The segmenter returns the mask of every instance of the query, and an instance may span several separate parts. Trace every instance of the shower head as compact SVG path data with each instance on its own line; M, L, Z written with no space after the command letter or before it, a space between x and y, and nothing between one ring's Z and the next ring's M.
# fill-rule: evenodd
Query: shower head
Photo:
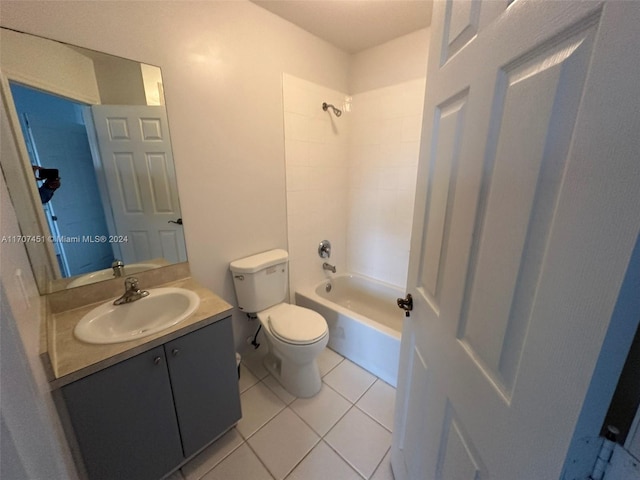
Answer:
M340 117L342 115L342 111L331 104L327 104L326 102L323 102L322 107L323 110L326 111L330 108L331 108L336 117Z

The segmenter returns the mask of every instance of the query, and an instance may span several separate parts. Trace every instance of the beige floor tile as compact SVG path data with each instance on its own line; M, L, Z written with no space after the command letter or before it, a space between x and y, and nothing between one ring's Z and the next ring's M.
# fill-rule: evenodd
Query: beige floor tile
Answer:
M362 477L354 470L332 449L324 442L324 441L320 441L314 448L285 480L362 480Z
M351 407L352 404L326 384L323 384L319 393L313 397L309 398L300 398L291 403L290 408L297 414L317 433L321 436L325 435Z
M217 466L203 477L203 480L273 480L273 478L265 467L260 461L254 452L245 443L237 449Z
M345 359L329 373L323 379L323 381L354 404L376 380L375 376L350 361Z
M372 475L389 448L391 443L391 433L357 408L352 408L325 437L325 441L343 458L364 477L368 478Z
M285 405L264 383L260 382L247 390L240 395L242 411L242 417L236 427L242 436L247 439L283 409Z
M372 417L390 431L393 429L395 393L395 388L378 379L360 399L356 404L356 406Z
M182 472L186 480L198 480L211 470L227 456L242 444L243 440L236 428L233 428L224 435L204 450L182 468Z
M320 439L292 410L286 408L248 440L249 444L274 477L278 480L284 479L316 444Z

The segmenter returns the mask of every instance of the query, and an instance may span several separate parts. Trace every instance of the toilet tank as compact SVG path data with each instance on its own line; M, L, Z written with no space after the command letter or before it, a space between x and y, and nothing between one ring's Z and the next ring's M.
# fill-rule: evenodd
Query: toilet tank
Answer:
M247 313L256 313L284 301L287 293L288 280L288 253L280 248L230 262L230 269L232 273L239 309Z

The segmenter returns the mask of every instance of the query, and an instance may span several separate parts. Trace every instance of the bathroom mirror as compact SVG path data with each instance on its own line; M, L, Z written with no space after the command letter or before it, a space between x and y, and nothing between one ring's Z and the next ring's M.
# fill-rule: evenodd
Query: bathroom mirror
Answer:
M153 66L3 28L0 32L0 62L2 97L2 169L21 230L21 238L3 238L3 242L25 243L33 271L41 294L114 278L113 262L122 261L126 275L187 260L174 165L160 69Z

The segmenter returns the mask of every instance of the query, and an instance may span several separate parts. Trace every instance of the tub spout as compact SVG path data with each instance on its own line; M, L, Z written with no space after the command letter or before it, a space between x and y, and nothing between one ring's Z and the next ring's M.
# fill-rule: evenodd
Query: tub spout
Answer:
M323 265L323 270L328 270L332 272L332 273L336 273L336 267L326 262L324 262Z

